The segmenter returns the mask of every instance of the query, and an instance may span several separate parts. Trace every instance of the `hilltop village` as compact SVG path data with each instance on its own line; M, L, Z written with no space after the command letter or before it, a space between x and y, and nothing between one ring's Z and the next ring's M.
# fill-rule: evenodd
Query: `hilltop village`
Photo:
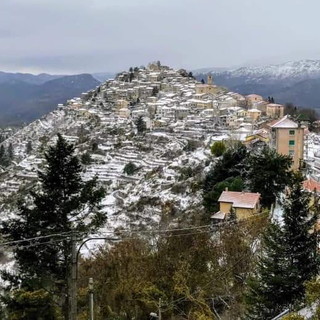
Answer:
M142 227L168 223L167 216L172 217L177 223L188 222L188 211L201 205L201 191L196 185L207 170L208 158L212 157L209 147L216 141L240 141L249 148L254 149L266 144L272 146L280 153L290 155L293 159L293 169L297 169L307 163L315 184L318 176L317 161L317 150L318 136L309 133L305 125L294 121L284 114L284 106L254 94L243 96L216 85L211 76L198 83L191 74L184 70L174 70L157 62L141 68L136 67L121 73L113 80L108 80L95 89L85 93L80 97L69 100L65 105L58 105L57 109L13 134L1 144L5 146L14 145L14 156L11 166L1 169L0 188L3 201L2 209L9 213L17 197L17 192L22 193L30 189L37 180L37 173L43 164L43 150L55 141L58 132L76 146L76 150L84 165L83 178L88 179L96 176L101 184L107 188L107 196L103 202L103 209L109 217L106 229L112 229L134 225ZM250 206L257 207L257 199L248 193ZM181 167L189 168L191 173L187 176ZM128 164L133 165L132 172L127 172Z

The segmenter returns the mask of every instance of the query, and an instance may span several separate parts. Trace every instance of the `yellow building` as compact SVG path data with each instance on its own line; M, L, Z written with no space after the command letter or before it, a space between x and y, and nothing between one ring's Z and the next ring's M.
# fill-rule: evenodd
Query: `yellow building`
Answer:
M256 103L257 104L262 101L263 101L263 97L259 95L254 94L250 94L245 97L247 102L247 106L250 107L256 107Z
M247 112L248 116L254 121L257 121L258 119L261 115L261 111L257 109L249 109Z
M247 219L248 218L260 210L260 194L258 193L243 192L227 191L227 190L222 192L218 200L220 206L220 210L211 217L213 219L222 220L226 218L230 213L232 209L239 220Z
M129 102L128 101L123 99L120 99L116 101L116 107L118 110L123 108L127 108L129 104Z
M284 115L284 106L280 104L267 104L266 109L266 115L270 117L275 119L280 118L282 118Z
M208 75L207 84L197 84L195 88L196 90L196 94L214 94L214 95L220 92L221 90L221 88L213 84L212 76L210 75Z
M293 171L299 169L302 161L303 161L304 145L304 128L299 124L288 118L288 116L284 116L283 118L277 121L271 125L271 146L275 148L278 153L285 155L291 155L293 162L292 167Z

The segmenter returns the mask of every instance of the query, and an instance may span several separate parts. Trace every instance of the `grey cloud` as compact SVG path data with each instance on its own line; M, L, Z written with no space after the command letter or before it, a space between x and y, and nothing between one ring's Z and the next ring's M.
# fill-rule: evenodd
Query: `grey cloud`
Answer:
M149 61L159 59L176 67L195 68L209 66L232 66L254 61L265 61L282 57L295 58L320 58L320 45L318 31L318 14L320 7L318 0L271 0L267 1L251 0L93 0L2 0L0 14L0 35L1 41L0 70L20 70L58 72L82 72L115 71L124 69L129 66L145 64Z

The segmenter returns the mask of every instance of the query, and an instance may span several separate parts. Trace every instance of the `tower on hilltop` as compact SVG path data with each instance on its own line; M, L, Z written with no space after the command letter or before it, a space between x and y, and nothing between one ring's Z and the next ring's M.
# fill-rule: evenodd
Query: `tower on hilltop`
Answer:
M207 84L209 85L213 85L213 79L211 74L210 73L207 77Z

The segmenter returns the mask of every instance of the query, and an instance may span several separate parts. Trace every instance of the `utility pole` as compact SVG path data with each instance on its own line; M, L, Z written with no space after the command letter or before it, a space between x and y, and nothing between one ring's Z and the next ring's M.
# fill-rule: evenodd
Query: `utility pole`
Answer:
M159 298L159 303L158 318L160 320L162 320L161 307L161 301L162 303L161 298Z
M94 307L93 286L93 278L89 278L89 297L90 313L90 318L88 319L93 320L94 320Z
M77 260L76 239L76 235L73 231L71 241L72 250L71 255L71 274L70 295L70 312L69 316L70 320L76 320L77 318Z

